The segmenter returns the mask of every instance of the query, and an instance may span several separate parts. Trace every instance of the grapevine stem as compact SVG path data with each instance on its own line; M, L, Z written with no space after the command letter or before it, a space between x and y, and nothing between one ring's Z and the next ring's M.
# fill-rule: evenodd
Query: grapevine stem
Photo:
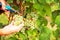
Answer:
M47 16L45 16L45 19L48 21L47 26L49 29L52 29L51 23L50 25L51 21L51 18ZM57 29L57 25L56 24L52 27L54 28Z

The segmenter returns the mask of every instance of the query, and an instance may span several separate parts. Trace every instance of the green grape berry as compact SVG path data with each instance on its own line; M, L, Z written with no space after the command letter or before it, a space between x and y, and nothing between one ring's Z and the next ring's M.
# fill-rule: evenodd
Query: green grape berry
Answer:
M17 25L21 24L22 20L23 22L23 17L19 15L15 15L14 18L15 22L14 23L15 26L19 26Z

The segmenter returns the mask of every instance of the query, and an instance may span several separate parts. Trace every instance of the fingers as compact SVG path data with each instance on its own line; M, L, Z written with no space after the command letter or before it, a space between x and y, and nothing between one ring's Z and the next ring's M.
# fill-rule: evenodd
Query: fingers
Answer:
M8 25L14 25L14 21L13 21Z
M24 22L23 20L19 26L24 26Z
M18 32L23 28L24 24L24 22L23 22L18 26L16 27L19 28L15 31Z

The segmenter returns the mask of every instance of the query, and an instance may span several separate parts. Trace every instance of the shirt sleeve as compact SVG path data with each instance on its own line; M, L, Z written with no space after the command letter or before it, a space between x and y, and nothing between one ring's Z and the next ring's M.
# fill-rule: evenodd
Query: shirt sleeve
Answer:
M11 7L8 5L7 5L4 7L8 10L11 10Z

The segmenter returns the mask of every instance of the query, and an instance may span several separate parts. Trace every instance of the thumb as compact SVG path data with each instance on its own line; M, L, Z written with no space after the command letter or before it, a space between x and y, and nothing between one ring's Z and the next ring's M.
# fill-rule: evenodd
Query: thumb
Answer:
M21 27L24 26L24 20L19 26Z
M10 25L14 25L14 19L10 24Z

